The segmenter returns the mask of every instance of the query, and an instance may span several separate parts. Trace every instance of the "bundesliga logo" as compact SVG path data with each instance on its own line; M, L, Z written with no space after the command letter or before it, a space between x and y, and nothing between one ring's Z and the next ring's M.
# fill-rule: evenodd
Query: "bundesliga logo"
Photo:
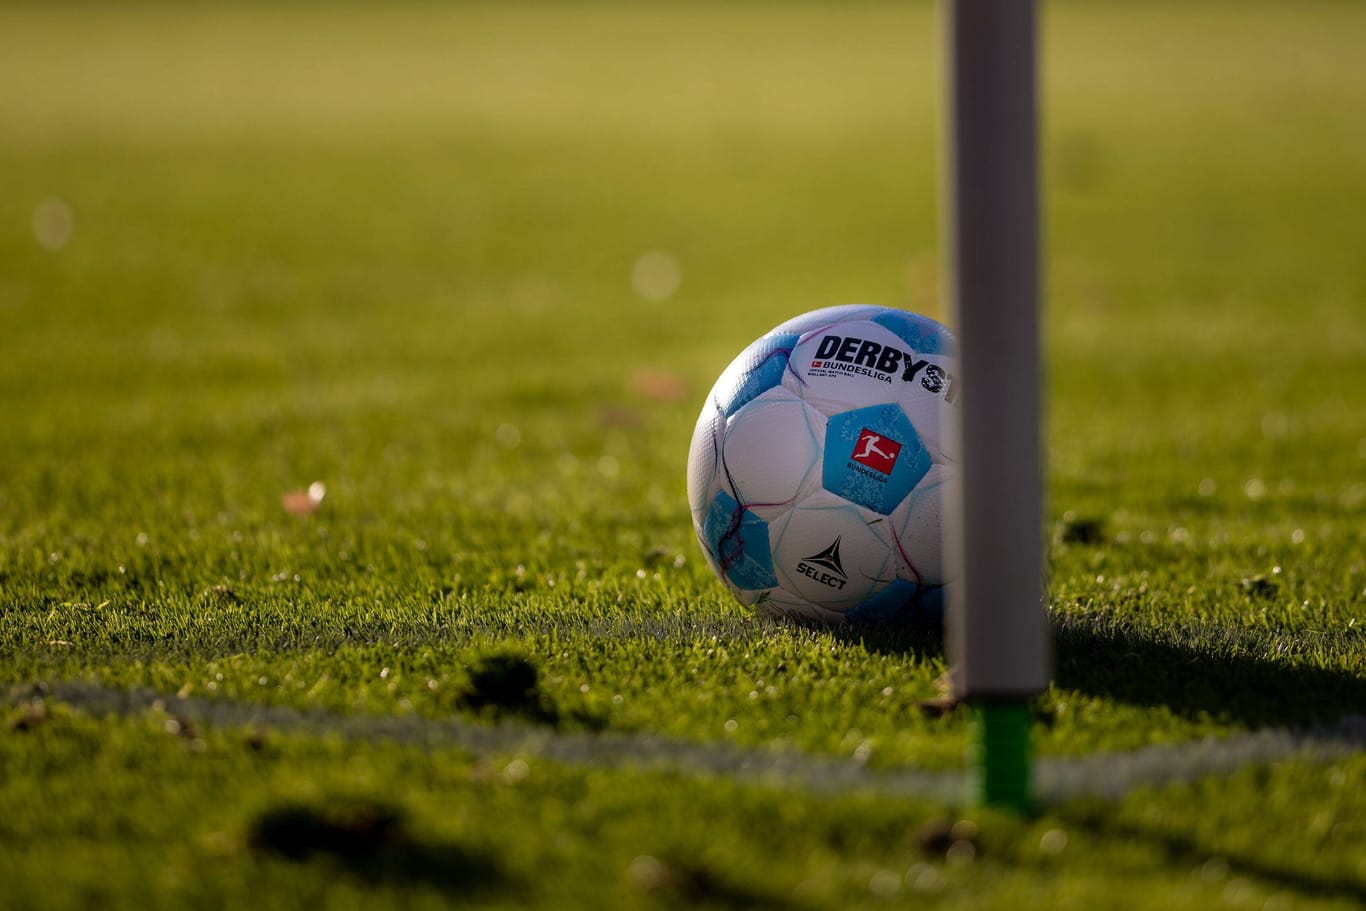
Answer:
M894 440L876 433L867 428L863 428L857 441L851 456L852 460L886 475L891 474L903 445Z

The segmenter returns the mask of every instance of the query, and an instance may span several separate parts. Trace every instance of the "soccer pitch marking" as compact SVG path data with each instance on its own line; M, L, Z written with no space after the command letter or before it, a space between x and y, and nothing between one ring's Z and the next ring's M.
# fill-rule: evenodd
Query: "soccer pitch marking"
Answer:
M971 783L967 771L936 772L911 768L871 769L855 761L797 753L745 749L722 743L693 742L647 734L566 732L518 723L481 724L461 719L306 711L236 701L170 696L146 689L116 689L90 683L62 681L12 689L8 701L14 705L41 699L63 704L91 715L129 717L160 711L198 725L220 728L261 728L294 735L337 736L360 742L387 741L407 746L460 749L478 756L530 756L568 765L665 771L718 776L773 786L794 786L817 793L872 791L890 796L958 802L965 798ZM1333 724L1298 730L1270 728L1225 738L1078 757L1045 757L1035 764L1035 795L1045 805L1082 797L1118 798L1138 786L1178 783L1290 758L1327 762L1366 749L1366 716L1350 715Z
M890 631L876 626L826 626L789 623L736 612L719 618L674 615L569 617L545 614L517 618L465 617L448 624L430 624L405 632L394 632L387 623L371 627L357 623L349 633L326 633L266 639L234 636L216 639L206 646L203 642L172 643L160 642L101 654L104 658L149 659L178 655L191 656L199 660L216 660L260 650L334 649L346 646L426 647L446 644L458 637L553 636L576 635L615 641L694 642L705 638L739 645L769 640L776 629L796 637L834 636L831 645L863 645L880 650L944 652L934 616L927 616L924 625ZM1054 614L1053 636L1133 640L1138 647L1151 644L1162 646L1182 640L1205 640L1222 651L1257 658L1283 654L1288 646L1304 653L1347 650L1366 643L1366 634L1359 630L1338 631L1303 630L1288 634L1186 620L1160 640L1151 640L1145 633L1128 630L1111 616ZM19 649L18 654L29 658L53 654L51 646ZM72 643L57 641L56 645L64 649Z

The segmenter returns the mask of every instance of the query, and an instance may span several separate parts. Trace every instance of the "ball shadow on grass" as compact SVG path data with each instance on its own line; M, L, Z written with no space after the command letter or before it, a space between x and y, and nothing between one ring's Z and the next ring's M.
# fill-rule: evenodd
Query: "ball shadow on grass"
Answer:
M1138 629L1100 628L1087 622L1055 617L1052 630L1053 678L1057 687L1132 705L1164 707L1187 719L1212 718L1256 728L1271 725L1299 728L1360 713L1366 704L1366 676L1312 661L1313 642L1272 641L1274 634L1242 629L1191 631L1181 643L1181 630L1172 630L1169 638L1159 638ZM945 657L944 631L940 625L899 626L885 625L837 627L832 634L841 642L860 646L873 653L910 656L919 661ZM1341 653L1351 648L1351 643L1340 639L1333 647ZM1262 657L1278 651L1286 658ZM1356 636L1366 650L1366 636Z

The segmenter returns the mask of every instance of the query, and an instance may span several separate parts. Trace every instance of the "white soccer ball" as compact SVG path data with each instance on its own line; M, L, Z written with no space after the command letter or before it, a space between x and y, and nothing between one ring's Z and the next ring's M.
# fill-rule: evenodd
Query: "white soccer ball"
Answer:
M855 305L821 309L787 321L751 344L723 371L703 407L692 438L688 468L688 493L695 530L711 568L741 602L767 614L839 622L911 620L938 612L945 583L941 525L945 496L956 481L956 452L949 451L946 432L957 402L953 334L929 318L890 308Z

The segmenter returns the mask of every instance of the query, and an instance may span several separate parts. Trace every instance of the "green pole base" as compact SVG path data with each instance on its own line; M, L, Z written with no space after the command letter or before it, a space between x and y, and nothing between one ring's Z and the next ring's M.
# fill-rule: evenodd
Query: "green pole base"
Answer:
M1030 731L1031 716L1028 704L1020 700L994 700L978 703L974 744L976 780L974 797L980 804L1026 813L1033 809L1031 778Z

